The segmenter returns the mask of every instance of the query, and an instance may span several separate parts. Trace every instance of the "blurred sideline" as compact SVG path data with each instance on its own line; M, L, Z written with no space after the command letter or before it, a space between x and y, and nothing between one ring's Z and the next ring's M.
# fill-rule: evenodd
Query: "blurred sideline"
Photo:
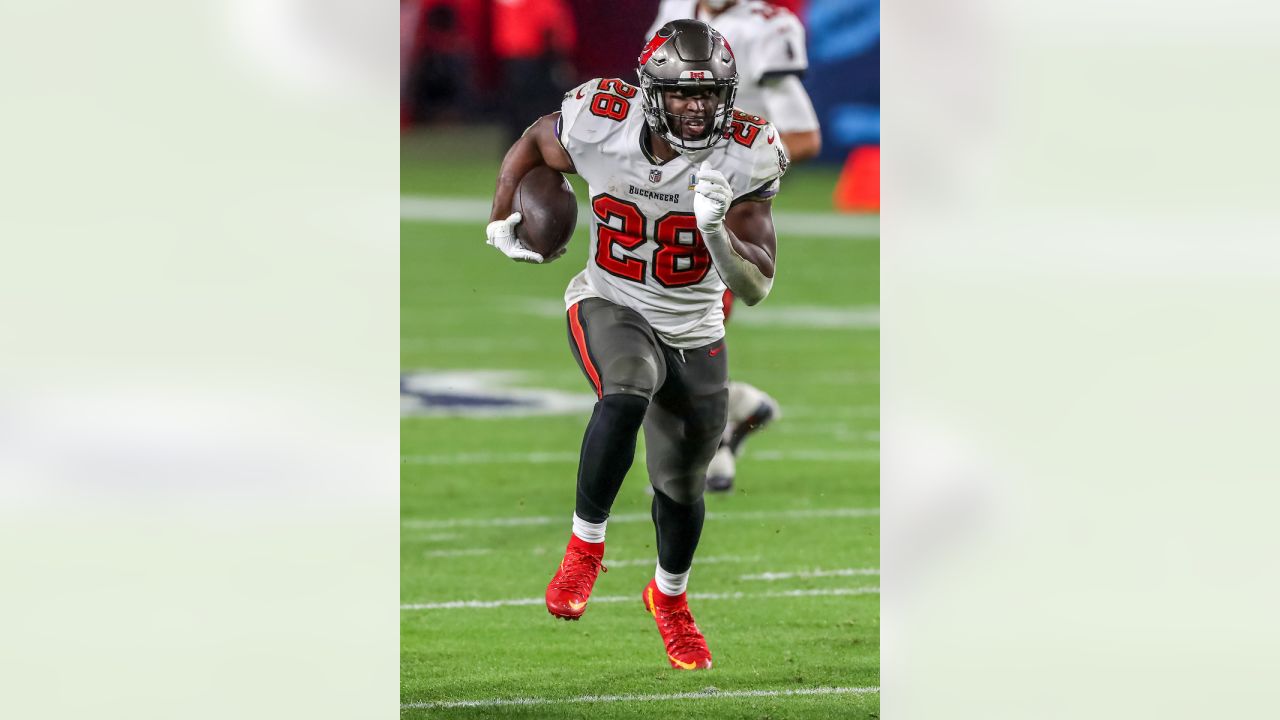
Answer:
M852 239L877 240L879 232L879 214L849 215L809 212L775 211L773 215L778 232L803 236L846 237ZM400 218L406 221L472 222L483 223L487 221L491 200L479 197L417 196L402 196L400 200ZM578 231L589 230L591 209L586 205L578 204Z

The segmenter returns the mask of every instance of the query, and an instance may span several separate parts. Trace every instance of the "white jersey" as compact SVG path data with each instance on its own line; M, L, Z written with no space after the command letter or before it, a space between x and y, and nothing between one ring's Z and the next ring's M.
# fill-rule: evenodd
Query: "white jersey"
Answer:
M766 79L791 74L801 75L808 67L804 27L798 18L788 10L760 0L744 0L713 16L699 11L697 0L662 0L656 19L643 41L648 41L662 25L672 20L690 18L707 22L724 36L733 51L740 79L735 105L750 113L767 114L762 84Z
M565 94L556 134L589 187L592 222L587 268L571 280L565 295L566 308L586 298L597 297L636 310L650 323L662 341L675 348L699 348L724 336L722 298L725 287L699 234L693 210L696 167L705 159L727 178L736 199L772 197L788 162L772 125L761 118L734 111L729 139L693 157L682 155L664 163L653 157L643 142L647 128L638 88L617 79L594 79Z

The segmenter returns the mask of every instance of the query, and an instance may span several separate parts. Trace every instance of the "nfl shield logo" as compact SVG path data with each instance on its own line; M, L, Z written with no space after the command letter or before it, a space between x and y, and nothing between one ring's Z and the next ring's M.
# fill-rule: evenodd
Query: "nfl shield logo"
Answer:
M659 169L651 169L649 175L649 181L652 183L660 183L662 176L662 171Z

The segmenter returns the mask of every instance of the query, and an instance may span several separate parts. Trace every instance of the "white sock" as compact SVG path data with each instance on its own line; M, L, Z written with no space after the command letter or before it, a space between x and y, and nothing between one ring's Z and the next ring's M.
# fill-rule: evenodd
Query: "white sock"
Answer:
M575 512L573 516L573 534L581 540L590 543L604 543L607 521L598 523L592 523L582 519Z
M665 595L675 597L685 592L687 585L689 574L688 570L682 573L670 573L666 571L658 564L655 571L655 580L658 590Z

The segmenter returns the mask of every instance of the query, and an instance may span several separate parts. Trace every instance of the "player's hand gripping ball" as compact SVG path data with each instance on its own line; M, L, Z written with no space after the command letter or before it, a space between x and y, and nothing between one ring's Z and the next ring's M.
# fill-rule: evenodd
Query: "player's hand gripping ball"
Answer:
M516 237L514 229L522 220L521 213L515 212L503 220L496 220L489 223L486 228L487 244L496 248L508 257L519 262L544 263L544 257L522 245Z
M564 255L576 225L577 203L573 190L563 175L547 166L538 166L522 177L514 193L512 205L513 212L507 219L490 222L486 229L487 244L494 246L511 259L522 262L539 263L550 262Z
M722 223L732 201L732 189L725 177L718 171L711 168L708 161L704 161L700 166L696 176L694 203L694 213L699 230L713 230Z
M521 214L523 220L515 229L517 237L524 246L550 261L563 255L576 227L578 206L572 187L561 173L547 166L537 166L522 177L516 189L513 199L513 209Z

